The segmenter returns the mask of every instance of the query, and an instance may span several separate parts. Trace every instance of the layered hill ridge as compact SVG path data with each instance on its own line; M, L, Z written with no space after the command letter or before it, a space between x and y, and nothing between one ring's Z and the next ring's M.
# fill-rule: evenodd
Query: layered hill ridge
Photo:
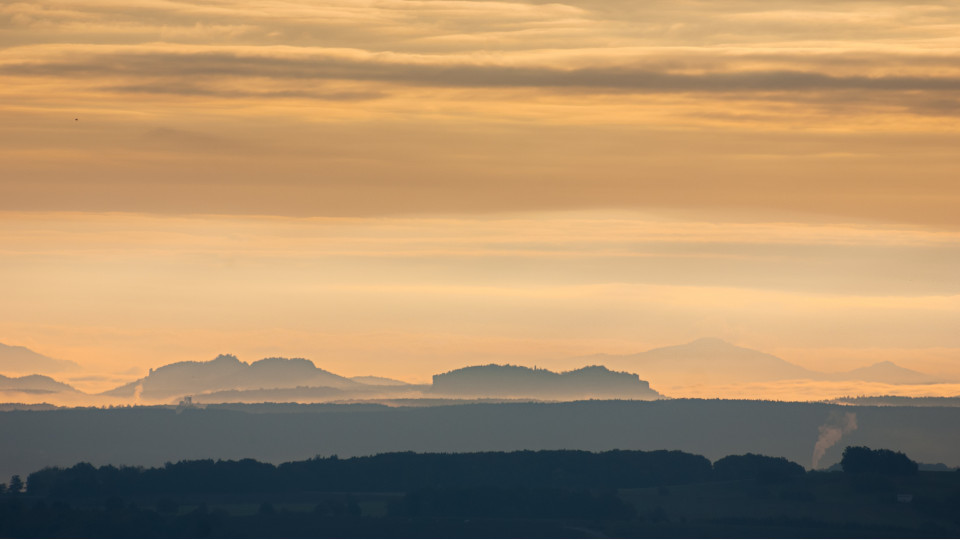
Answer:
M36 394L49 394L66 392L73 393L80 393L78 390L67 384L57 381L52 378L47 376L34 374L20 377L8 377L0 374L0 391L11 391Z
M573 399L654 399L661 396L650 385L674 389L669 393L674 397L683 396L682 385L738 385L789 380L822 381L859 381L901 385L946 383L953 381L904 368L888 361L842 372L828 373L811 370L764 352L734 345L716 338L705 338L681 345L657 348L641 353L622 355L596 355L571 359L587 367L561 372L511 365L470 366L433 376L433 385L415 385L374 375L345 377L320 368L309 359L272 357L247 363L230 354L223 354L211 360L178 362L151 369L147 376L91 397L116 398L138 402L170 403L189 395L202 398L202 402L317 401L403 398L568 400ZM58 394L67 402L69 397L89 396L69 385L40 374L21 377L0 376L0 392L13 393Z
M256 390L273 388L312 387L325 387L341 389L361 387L363 384L319 368L312 361L302 358L285 358L275 357L262 359L249 364L230 354L225 354L207 362L188 361L169 364L153 370L145 377L102 394L117 397L138 397L149 400L167 399L183 395L232 390Z
M612 371L603 366L595 365L560 373L547 370L510 365L489 364L462 368L433 376L433 383L429 390L433 394L448 396L475 397L535 397L543 399L619 398L642 399L656 399L663 396L651 389L648 381L641 380L638 374Z

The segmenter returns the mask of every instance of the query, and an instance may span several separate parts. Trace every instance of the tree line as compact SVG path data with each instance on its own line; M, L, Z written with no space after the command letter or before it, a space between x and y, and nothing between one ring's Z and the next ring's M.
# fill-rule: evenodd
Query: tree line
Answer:
M750 479L772 482L783 481L806 474L803 467L786 459L751 454L727 456L712 463L705 457L680 451L634 451L616 450L597 453L567 450L460 453L424 453L404 452L340 459L336 455L274 465L250 459L234 460L187 460L152 468L105 465L99 468L84 462L67 468L51 467L30 474L25 484L18 475L12 478L9 486L0 483L0 491L15 494L24 490L31 495L65 497L93 497L167 493L244 493L331 491L402 492L417 490L489 487L508 488L619 489ZM918 465L902 453L884 449L875 450L865 447L846 447L840 464L847 474L917 475Z
M186 460L154 468L101 466L82 463L66 468L46 468L30 475L25 483L17 476L0 497L0 537L380 537L556 537L604 535L612 537L882 537L955 536L960 523L955 510L960 499L956 474L906 478L918 474L916 464L900 452L848 446L843 455L843 473L809 472L789 460L752 454L727 456L712 463L703 456L676 451L539 451L444 454L393 453L345 459L332 456L274 465L253 460ZM833 521L830 512L789 515L788 509L834 509L838 503L858 521ZM903 492L915 493L910 512L899 511L895 524L886 520ZM787 513L780 517L749 513L752 504L773 505ZM698 515L690 505L710 507L708 515ZM714 516L715 502L727 509ZM259 502L259 510L242 508Z
M756 455L730 456L713 463L703 456L677 451L611 451L596 453L584 451L537 451L460 453L391 453L345 459L331 456L274 465L253 460L195 460L170 463L155 468L102 466L80 463L68 468L46 468L29 475L26 482L28 494L61 497L93 497L172 493L243 493L322 491L394 492L430 489L452 489L481 487L522 488L606 489L652 487L744 478L781 479L805 474L802 466L784 459Z

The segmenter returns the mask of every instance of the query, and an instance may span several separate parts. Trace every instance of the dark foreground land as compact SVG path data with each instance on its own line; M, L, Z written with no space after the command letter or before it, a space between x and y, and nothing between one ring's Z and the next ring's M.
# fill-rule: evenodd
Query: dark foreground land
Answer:
M901 453L893 466L869 459L871 452L862 448L859 455L850 450L844 457L844 472L810 472L784 459L751 455L729 456L712 463L703 456L677 451L617 451L594 453L577 451L497 452L458 454L398 453L351 459L321 458L275 465L253 461L186 461L150 469L79 464L68 468L48 468L30 474L24 492L0 497L0 537L864 537L960 537L960 472L922 472Z
M921 463L960 465L960 407L855 406L815 403L680 399L653 401L587 401L556 403L489 403L435 406L387 406L371 404L223 404L179 411L169 407L90 408L0 411L0 480L52 466L68 467L76 463L159 466L166 462L209 458L234 459L252 458L275 464L306 459L316 455L363 456L391 452L459 452L575 449L596 452L617 449L644 450L675 449L702 455L711 460L748 452L787 458L808 468L823 468L838 462L844 446L898 449ZM829 447L817 464L812 462L815 446L823 431L849 425L854 418L857 428L843 432L842 442Z

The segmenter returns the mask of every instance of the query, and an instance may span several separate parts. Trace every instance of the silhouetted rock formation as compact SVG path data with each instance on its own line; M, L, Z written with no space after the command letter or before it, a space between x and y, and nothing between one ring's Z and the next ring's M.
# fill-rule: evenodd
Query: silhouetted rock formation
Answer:
M424 393L459 398L512 397L534 399L654 399L661 396L636 374L611 371L601 366L591 366L564 373L513 366L481 366L469 367L434 376L435 386L414 385L386 378L369 376L347 378L316 367L309 359L267 358L248 364L231 355L221 355L209 362L179 362L151 370L148 376L103 393L107 396L169 402L187 395L196 396L200 402L306 401L311 402L329 400L423 397Z
M134 397L139 390L142 398L150 400L167 399L178 396L225 390L254 390L266 388L294 388L298 386L310 386L340 388L351 388L363 385L349 379L316 367L309 359L267 358L248 364L231 355L221 355L209 362L182 362L166 365L151 371L148 376L104 393L106 395L120 397Z
M602 366L590 366L571 371L558 373L547 370L517 366L491 364L463 368L434 376L430 393L449 396L468 397L524 397L544 399L576 399L603 398L654 399L661 397L659 393L651 389L648 382L641 380L637 374L611 371Z

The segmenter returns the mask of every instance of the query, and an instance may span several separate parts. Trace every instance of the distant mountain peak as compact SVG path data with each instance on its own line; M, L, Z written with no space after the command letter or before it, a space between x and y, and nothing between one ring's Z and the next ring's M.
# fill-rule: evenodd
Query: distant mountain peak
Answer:
M25 347L0 343L0 372L9 373L31 373L54 372L75 371L81 369L80 365L71 361L52 358L31 350Z
M622 355L601 355L579 358L588 361L600 361L615 368L639 373L642 377L658 381L667 380L682 381L686 384L737 384L745 382L794 379L816 379L819 374L767 353L735 345L717 337L704 337L684 344L655 348L641 353Z
M890 361L881 361L870 365L839 373L832 373L828 376L836 380L842 378L894 384L927 384L947 381L935 376L902 367Z
M745 354L773 356L763 352L733 344L720 338L712 337L703 337L683 344L654 348L646 353L659 352L682 352L686 354L705 355L711 355L715 354L726 355L741 355Z
M677 345L674 347L682 347L694 349L703 349L707 350L712 349L741 349L743 348L727 341L713 337L703 337L705 338L696 339L688 343L681 345Z
M896 367L898 368L902 366L900 366L891 361L886 360L884 361L880 361L870 365L869 367Z
M736 346L722 339L714 337L703 337L690 342L685 345L690 346L709 346L713 347L717 346L736 347Z
M824 372L812 370L790 362L768 353L732 344L717 337L704 337L684 344L655 348L644 352L624 355L596 355L577 357L581 361L602 362L615 368L628 370L655 381L678 381L684 384L738 384L749 382L784 380L807 380L828 381L855 380L893 384L923 384L954 381L904 368L890 361L880 361L870 365L843 372Z

